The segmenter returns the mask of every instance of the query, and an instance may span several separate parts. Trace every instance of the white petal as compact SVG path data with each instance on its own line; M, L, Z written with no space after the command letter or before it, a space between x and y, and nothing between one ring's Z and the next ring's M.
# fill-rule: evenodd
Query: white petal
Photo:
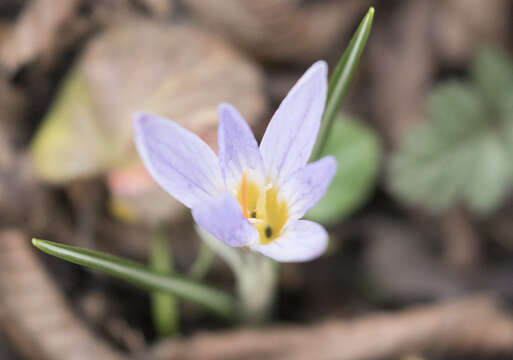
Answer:
M289 212L289 219L294 221L303 217L309 209L315 205L325 194L336 172L337 166L337 162L333 156L327 156L317 161L309 164L295 172L286 180L280 188L280 196L286 199Z
M237 200L231 194L226 194L202 203L198 203L192 210L192 214L194 219L199 226L214 236L219 240L230 246L242 246L257 240L259 236L258 232L254 226L250 224L248 220L243 215Z
M259 252L279 262L299 262L308 261L317 258L325 251L328 240L328 235L325 229L320 225L314 222L306 220L300 220L293 223L287 228L282 236L276 239L269 244L265 245L258 244L250 245L251 249Z
M136 113L134 117L135 144L145 166L152 176L167 192L185 205L191 207L198 202L205 201L224 192L224 185L220 171L217 157L211 148L195 134L187 130L170 120L149 114L143 113Z
M221 169L227 188L232 189L240 184L243 172L248 172L248 179L256 182L261 186L265 185L265 173L262 158L255 138L249 126L236 109L231 104L221 104L218 109L219 117L218 142L219 146L219 161Z
M318 61L310 67L290 91L281 104L272 118L267 128L261 143L260 148L266 169L269 175L279 184L283 181L292 173L305 165L309 158L316 140L325 104L327 89L327 64L323 61Z

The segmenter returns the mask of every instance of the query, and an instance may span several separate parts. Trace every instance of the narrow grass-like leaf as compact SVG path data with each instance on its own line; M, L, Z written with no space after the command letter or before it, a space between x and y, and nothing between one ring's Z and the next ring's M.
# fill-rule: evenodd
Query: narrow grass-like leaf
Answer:
M229 320L235 320L237 307L233 297L219 290L183 277L164 275L153 271L141 264L104 253L33 238L32 242L37 248L46 253L70 262L103 272L126 281L132 284L146 289L150 291L157 291L166 292L196 303L210 310L219 316Z
M339 109L342 98L346 93L354 72L357 66L362 52L366 44L372 25L375 8L371 7L363 19L338 63L329 81L327 99L317 142L311 156L312 161L319 159L321 155L331 129L332 124Z

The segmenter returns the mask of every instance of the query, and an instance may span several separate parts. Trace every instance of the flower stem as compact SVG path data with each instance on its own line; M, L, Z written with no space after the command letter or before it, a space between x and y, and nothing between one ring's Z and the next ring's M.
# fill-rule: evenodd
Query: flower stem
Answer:
M157 291L152 293L151 298L151 304L153 321L156 333L162 338L177 334L179 331L179 318L178 299L174 295ZM151 238L150 245L151 249L150 260L150 265L153 270L164 275L170 275L174 274L170 241L169 241L164 227L159 227L154 228Z
M278 270L278 264L270 259L260 254L247 252L243 254L244 267L236 273L240 318L243 323L254 325L259 325L265 323L270 319L276 296L277 283L279 271Z
M241 321L247 324L257 325L266 322L270 318L276 295L278 276L278 270L275 262L261 254L248 251L226 245L208 233L198 227L195 228L203 241L219 256L227 263L233 272L236 279L237 285L238 316Z

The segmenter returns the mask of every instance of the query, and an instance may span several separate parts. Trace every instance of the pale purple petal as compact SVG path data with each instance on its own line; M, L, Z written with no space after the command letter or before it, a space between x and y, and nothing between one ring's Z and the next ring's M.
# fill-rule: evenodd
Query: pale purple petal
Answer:
M219 115L218 142L219 146L219 161L221 169L227 188L232 189L240 184L243 172L248 172L248 178L256 182L261 186L265 184L265 173L262 158L255 138L249 126L236 109L230 104L223 103L219 107L218 111Z
M308 261L318 257L325 251L328 240L328 235L325 229L320 225L314 222L306 220L300 220L291 224L285 231L283 235L267 245L256 244L249 246L254 250L259 252L279 262L297 262Z
M258 240L259 234L255 227L244 217L237 201L231 194L226 194L202 203L198 203L192 210L192 214L194 219L198 225L221 241L231 246L243 246L247 244Z
M330 156L326 156L320 160L309 164L291 174L289 178L285 180L280 188L280 196L286 200L288 207L290 220L296 220L302 218L310 208L314 206L325 194L337 170L337 163L334 157Z
M146 113L135 113L133 123L135 134L135 143L138 151L147 169L157 183L164 188L167 192L186 206L191 207L198 202L205 201L224 192L224 187L217 157L211 148L195 134L187 130L170 120Z
M281 104L269 123L261 143L260 148L264 162L269 175L279 184L287 178L291 173L304 166L308 160L316 140L325 104L327 89L327 64L323 61L318 61L310 67L290 91Z

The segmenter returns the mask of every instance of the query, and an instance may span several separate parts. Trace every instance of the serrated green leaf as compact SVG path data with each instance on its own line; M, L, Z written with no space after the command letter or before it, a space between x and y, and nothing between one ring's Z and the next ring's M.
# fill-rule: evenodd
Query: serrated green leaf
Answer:
M512 104L513 84L513 62L505 54L495 50L489 49L485 49L480 52L473 63L471 71L477 87L481 90L483 96L490 106L499 109L503 111L507 109L513 110Z
M390 178L392 191L408 202L425 206L437 211L443 211L458 201L464 202L477 212L487 212L494 209L500 202L510 185L512 168L506 149L499 135L486 130L481 133L475 133L466 138L443 147L433 147L425 149L424 156L401 149L392 157Z
M357 121L349 118L338 118L333 124L330 135L326 143L322 156L330 154L336 157L338 164L337 173L326 194L316 206L309 211L307 218L326 224L332 224L347 216L357 209L366 199L373 187L377 176L380 160L380 143L374 132Z
M467 132L471 135L479 129L485 129L488 123L486 113L487 109L480 92L475 89L471 84L451 80L443 84L432 90L428 97L428 104L429 116L433 124L432 130L438 132L437 136L443 142L445 138L449 143L456 137L465 137Z
M482 136L476 145L475 156L473 160L472 172L468 177L465 189L465 195L468 200L470 207L477 212L485 213L490 211L497 207L505 194L510 187L513 173L511 157L503 144L492 133L487 136Z
M46 253L70 262L103 272L153 292L158 291L172 294L176 296L196 303L210 310L219 316L233 321L236 317L236 303L232 297L221 291L189 279L185 277L166 275L153 271L141 264L104 253L37 239L31 241L37 248Z
M391 167L392 189L397 193L410 202L425 204L435 210L442 210L448 207L457 197L468 176L473 163L475 149L470 142L461 142L452 146L449 142L440 143L440 139L436 132L432 131L431 127L424 126L409 135L405 142L409 146L404 146L392 158Z
M449 81L434 89L429 96L429 120L403 138L398 150L392 157L390 176L390 186L393 192L405 201L430 208L435 211L442 211L457 203L464 203L477 213L486 213L496 208L509 189L513 170L513 166L508 156L513 148L513 127L497 101L491 101L493 84L488 82L499 74L491 70L491 75L484 75L487 67L493 65L497 59L492 59L489 54L478 58L474 67L474 76L478 79L477 84L459 81ZM505 73L504 67L499 73Z
M332 125L338 113L342 99L346 93L349 85L359 61L362 52L365 47L372 25L374 14L374 8L370 7L367 13L363 19L338 63L330 78L329 83L325 109L323 115L321 126L317 140L311 156L312 161L316 160L320 158L331 131Z
M511 114L512 115L507 115L505 120L504 122L503 135L505 139L506 147L509 153L509 154L513 154L513 110ZM513 100L512 98L512 102L513 104Z

